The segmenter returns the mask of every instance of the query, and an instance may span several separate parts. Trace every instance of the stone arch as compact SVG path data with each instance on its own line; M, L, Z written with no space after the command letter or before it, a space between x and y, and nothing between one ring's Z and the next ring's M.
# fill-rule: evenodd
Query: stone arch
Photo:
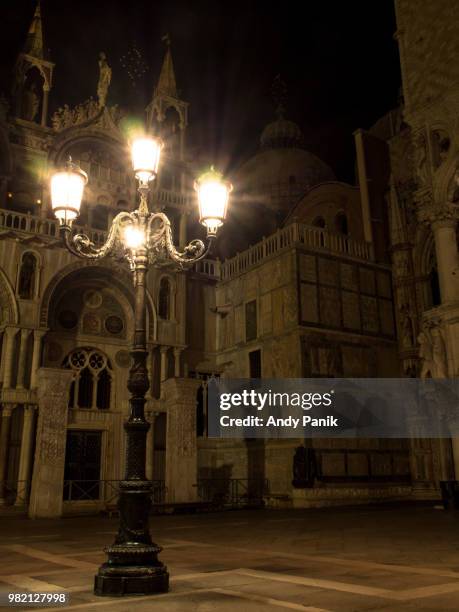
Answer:
M91 275L91 280L96 280L103 286L117 289L129 305L133 314L134 308L134 292L132 284L132 278L129 272L118 265L99 264L90 261L85 263L75 262L67 266L55 275L48 284L43 293L43 297L40 306L40 326L45 327L50 327L54 315L53 306L61 287L66 284L81 280L87 280ZM147 340L155 343L157 335L157 319L156 310L152 299L147 290Z
M423 276L428 274L432 250L435 250L435 246L433 233L428 226L424 225L419 228L417 235L416 244L413 255L414 255L413 260L415 275L418 276Z
M415 275L422 280L422 291L424 303L424 307L428 309L432 307L440 304L441 300L438 273L436 266L436 254L434 238L433 234L428 227L422 227L418 235L417 246L415 250L413 259Z
M94 126L90 126L82 128L81 126L75 126L63 131L55 140L49 154L49 160L53 163L57 164L66 162L66 154L70 148L85 142L92 142L95 144L102 145L113 150L117 153L128 155L128 148L127 141L122 138L121 134L113 133L107 134L107 132Z
M0 267L0 306L1 318L0 325L2 326L10 324L15 325L19 325L19 311L13 288L5 272Z

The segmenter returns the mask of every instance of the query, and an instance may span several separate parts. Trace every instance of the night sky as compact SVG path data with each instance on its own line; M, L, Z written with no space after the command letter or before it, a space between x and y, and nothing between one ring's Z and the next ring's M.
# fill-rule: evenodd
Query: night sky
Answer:
M45 42L50 51L50 57L56 64L50 110L64 103L74 105L96 94L98 75L98 52L105 51L113 71L108 103L122 105L139 114L150 99L164 53L163 34L170 33L177 81L182 97L191 103L189 137L195 154L231 168L256 150L261 129L274 117L274 107L270 92L274 77L280 73L288 88L287 117L299 123L304 133L306 146L330 165L341 180L354 181L354 149L352 132L359 127L368 128L383 114L396 105L400 81L398 49L393 37L396 27L392 0L379 0L278 2L274 11L266 2L173 1L105 0L82 1L42 0ZM2 53L0 91L8 93L14 60L24 41L34 10L35 0L3 0L0 6L1 24L0 48ZM133 83L122 63L130 55L138 58L137 50L141 61L131 62L130 70L145 73Z

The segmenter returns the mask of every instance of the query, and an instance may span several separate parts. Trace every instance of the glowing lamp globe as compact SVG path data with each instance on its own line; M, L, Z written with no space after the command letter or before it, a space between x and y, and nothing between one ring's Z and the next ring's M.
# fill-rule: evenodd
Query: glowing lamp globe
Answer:
M133 225L128 225L124 230L124 241L127 247L134 250L144 245L145 243L145 232L140 228Z
M142 182L147 183L155 178L157 174L163 142L159 139L149 138L139 138L133 141L131 148L132 163L136 178Z
M199 217L200 223L206 227L209 236L215 236L219 227L224 223L226 217L229 199L229 195L232 189L232 185L223 179L223 175L215 170L213 165L210 170L201 175L195 182L195 190L197 191L199 208Z
M51 191L52 207L55 215L62 226L70 226L74 220L79 214L85 185L87 184L88 180L87 174L76 164L69 158L66 168L53 174L51 178Z

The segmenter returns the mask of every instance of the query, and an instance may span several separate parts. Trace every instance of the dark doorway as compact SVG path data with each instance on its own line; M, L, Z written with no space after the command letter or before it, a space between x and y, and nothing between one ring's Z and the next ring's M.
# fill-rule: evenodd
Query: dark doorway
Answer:
M261 350L256 350L249 353L249 378L261 378Z
M94 431L69 430L67 434L64 480L64 501L70 501L93 500L99 499L100 487L101 455L101 449L102 431Z

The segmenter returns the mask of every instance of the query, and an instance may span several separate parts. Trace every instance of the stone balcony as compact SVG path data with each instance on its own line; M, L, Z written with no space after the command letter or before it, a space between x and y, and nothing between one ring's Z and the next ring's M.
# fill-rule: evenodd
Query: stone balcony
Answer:
M297 246L305 247L317 252L327 253L355 260L372 262L372 248L370 243L356 240L352 238L317 227L299 223L292 223L287 226L278 230L273 234L233 257L223 262L216 260L206 259L197 263L193 270L199 274L217 280L227 281L243 273L285 250ZM0 229L13 230L55 239L59 239L59 225L58 221L4 209L0 209ZM74 233L82 232L86 233L95 245L101 245L106 241L107 232L92 228L75 225L73 229ZM175 197L181 194L174 194Z

